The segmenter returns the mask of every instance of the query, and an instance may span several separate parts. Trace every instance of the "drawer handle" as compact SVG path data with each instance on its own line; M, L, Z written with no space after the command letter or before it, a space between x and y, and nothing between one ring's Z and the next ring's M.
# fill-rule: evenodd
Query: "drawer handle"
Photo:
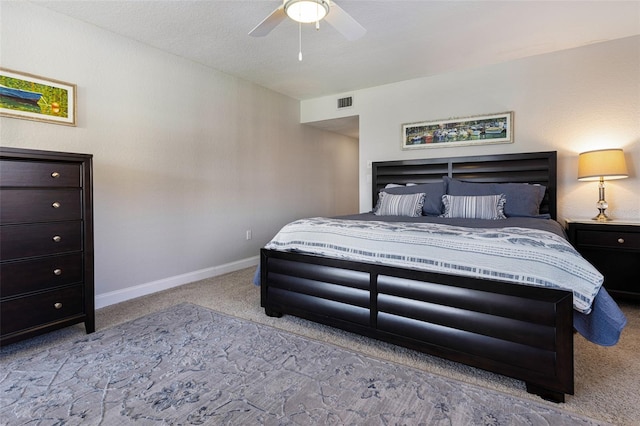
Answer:
M57 243L61 241L62 239L59 235L55 235L52 239L53 241Z
M623 244L625 242L624 238L618 238L617 242L621 244Z
M53 270L54 275L59 276L62 274L62 269L58 268L57 268Z
M61 203L56 201L57 202L52 203L52 207L57 209L57 208L61 207Z
M53 303L55 304L53 305L55 309L61 309L63 306L63 304L59 302L55 302L57 303Z
M52 172L51 175L51 177L55 179L60 177L60 173L58 172Z

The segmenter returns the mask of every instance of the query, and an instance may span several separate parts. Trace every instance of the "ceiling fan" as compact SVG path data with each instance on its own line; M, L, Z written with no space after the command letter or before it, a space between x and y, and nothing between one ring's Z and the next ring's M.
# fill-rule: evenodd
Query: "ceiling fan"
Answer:
M360 25L357 21L335 3L330 0L283 0L283 4L275 10L254 28L249 32L249 36L258 37L266 36L278 25L288 17L297 22L302 23L316 23L316 28L319 28L319 22L324 19L340 33L349 40L354 40L360 38L366 33L366 29Z

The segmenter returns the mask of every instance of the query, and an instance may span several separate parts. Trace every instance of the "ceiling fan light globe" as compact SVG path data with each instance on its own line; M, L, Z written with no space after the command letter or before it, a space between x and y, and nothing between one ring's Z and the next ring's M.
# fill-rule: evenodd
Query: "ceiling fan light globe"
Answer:
M292 19L297 22L306 23L317 22L323 19L329 12L329 3L325 0L285 0L284 7L285 13Z

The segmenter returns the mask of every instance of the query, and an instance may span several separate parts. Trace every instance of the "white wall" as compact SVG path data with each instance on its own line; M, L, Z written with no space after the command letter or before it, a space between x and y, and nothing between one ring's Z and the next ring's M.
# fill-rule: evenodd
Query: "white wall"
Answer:
M597 182L577 182L577 157L580 152L604 148L624 148L631 177L627 179L606 183L610 217L640 221L640 38L636 36L476 69L402 82L354 92L354 108L349 110L350 115L360 115L360 210L365 211L371 209L370 172L366 162L401 159L558 150L559 219L592 217L596 214ZM514 110L514 143L466 147L445 147L406 151L401 150L401 127L403 123L494 113ZM304 101L301 105L301 120L307 122L325 120L339 116L335 109L337 95Z
M0 117L0 140L1 146L88 153L94 154L95 282L98 306L257 263L258 251L285 223L298 217L357 213L357 181L358 141L299 124L299 102L255 85L24 2L1 2L0 66L73 83L78 87L78 127L71 127ZM245 241L245 230L252 229L253 240Z

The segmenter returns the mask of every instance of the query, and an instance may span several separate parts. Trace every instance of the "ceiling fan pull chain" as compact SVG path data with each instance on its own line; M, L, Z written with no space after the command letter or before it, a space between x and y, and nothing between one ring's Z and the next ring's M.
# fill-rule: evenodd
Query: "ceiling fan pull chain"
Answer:
M302 61L302 46L301 29L301 23L299 23L299 51L298 60L301 61Z

